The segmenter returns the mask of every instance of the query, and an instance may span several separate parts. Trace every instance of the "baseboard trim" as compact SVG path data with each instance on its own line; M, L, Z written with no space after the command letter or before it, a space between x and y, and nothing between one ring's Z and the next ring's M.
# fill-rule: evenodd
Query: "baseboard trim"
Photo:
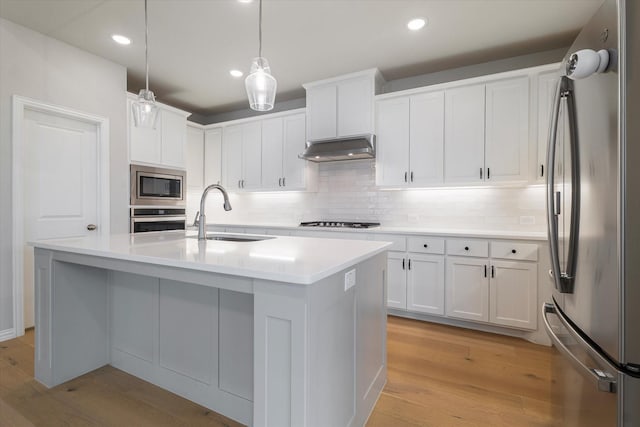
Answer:
M17 336L15 332L15 328L10 328L12 329L8 329L0 331L0 342L12 339L17 338Z

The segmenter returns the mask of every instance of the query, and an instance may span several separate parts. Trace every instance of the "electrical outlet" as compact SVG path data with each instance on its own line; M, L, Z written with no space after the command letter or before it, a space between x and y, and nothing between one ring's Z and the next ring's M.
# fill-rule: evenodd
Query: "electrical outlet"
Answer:
M354 269L345 273L344 290L346 291L352 287L356 284L356 270Z

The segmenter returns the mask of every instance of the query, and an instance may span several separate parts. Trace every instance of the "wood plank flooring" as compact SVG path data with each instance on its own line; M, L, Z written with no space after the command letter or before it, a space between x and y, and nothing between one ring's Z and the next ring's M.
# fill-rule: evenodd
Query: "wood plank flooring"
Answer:
M388 326L388 379L387 384L368 422L367 427L422 426L446 427L455 426L554 427L554 408L550 401L552 380L550 366L555 353L552 349L531 344L519 339L389 316ZM109 366L104 367L54 388L47 389L33 379L34 332L29 330L24 337L0 343L0 426L231 426L241 425L232 420Z

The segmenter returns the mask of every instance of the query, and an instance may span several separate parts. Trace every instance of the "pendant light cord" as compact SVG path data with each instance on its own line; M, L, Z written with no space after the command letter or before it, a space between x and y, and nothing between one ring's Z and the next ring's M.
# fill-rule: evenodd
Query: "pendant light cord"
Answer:
M147 0L145 0L144 4L145 8L145 56L146 78L146 90L148 93L149 89L149 75L148 52L148 27L147 4Z
M259 53L258 57L261 58L262 56L262 0L259 0Z

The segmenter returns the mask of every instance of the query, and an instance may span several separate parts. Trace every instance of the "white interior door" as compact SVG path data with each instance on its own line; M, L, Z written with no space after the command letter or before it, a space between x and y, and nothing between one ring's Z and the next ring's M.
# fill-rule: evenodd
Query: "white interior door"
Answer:
M84 236L96 232L101 228L99 210L100 191L98 155L99 134L97 124L60 116L53 113L35 111L27 109L24 113L23 163L24 237L25 242L33 240ZM33 249L24 245L24 327L34 326L33 253Z

